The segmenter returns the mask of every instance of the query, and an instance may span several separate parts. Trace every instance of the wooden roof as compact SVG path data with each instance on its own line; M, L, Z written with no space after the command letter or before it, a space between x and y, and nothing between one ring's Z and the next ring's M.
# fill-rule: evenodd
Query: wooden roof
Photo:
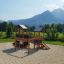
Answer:
M29 29L24 25L17 25L23 29Z

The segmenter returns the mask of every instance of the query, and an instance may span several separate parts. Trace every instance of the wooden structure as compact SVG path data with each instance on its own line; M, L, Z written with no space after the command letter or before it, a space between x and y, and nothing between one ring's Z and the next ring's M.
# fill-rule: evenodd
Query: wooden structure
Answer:
M42 43L43 38L40 36L40 33L41 30L38 30L38 32L35 28L33 36L31 36L30 32L29 32L27 27L23 25L18 25L16 31L16 39L14 43L13 44L15 48L28 48L29 51L30 43L33 43L34 45L34 49L36 44L38 48L41 48L44 49L42 48L49 49L49 48L46 44ZM39 34L37 35L35 35L36 33L37 31Z

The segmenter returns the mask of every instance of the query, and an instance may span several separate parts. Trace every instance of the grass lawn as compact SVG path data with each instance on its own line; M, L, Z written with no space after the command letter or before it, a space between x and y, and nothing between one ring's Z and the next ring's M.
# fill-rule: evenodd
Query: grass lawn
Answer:
M16 40L13 38L14 39L10 38L5 38L6 36L6 32L0 32L0 43L12 42L13 42ZM14 37L15 36L15 32L13 32Z
M44 41L44 43L48 44L59 45L63 45L64 47L64 42L58 41Z
M2 43L13 42L16 40L14 39L6 38L8 39L0 39L0 43Z

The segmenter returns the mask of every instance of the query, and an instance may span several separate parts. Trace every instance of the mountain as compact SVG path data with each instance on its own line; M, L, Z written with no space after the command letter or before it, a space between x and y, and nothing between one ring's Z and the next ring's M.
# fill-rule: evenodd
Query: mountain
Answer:
M56 17L55 16L53 13L54 12L51 12L47 10L47 11L44 12L33 17L28 19L24 19L16 20L11 20L13 23L19 25L17 24L22 24L30 26L37 26L45 24L48 24L57 23L55 24L59 23L63 23L63 20Z
M53 15L58 18L64 21L64 10L60 8L59 8L57 9L56 9L53 11L52 12Z
M5 22L2 20L0 20L0 23Z

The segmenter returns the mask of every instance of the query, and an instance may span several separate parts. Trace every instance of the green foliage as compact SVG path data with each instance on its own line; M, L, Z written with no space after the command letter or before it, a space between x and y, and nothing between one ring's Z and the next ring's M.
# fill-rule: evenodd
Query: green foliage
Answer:
M2 38L2 32L0 32L0 38Z
M32 27L28 27L29 32L30 31L33 31L35 28L35 26L30 26Z
M3 21L5 22L0 23L0 31L4 31L2 32L6 31L7 26L7 22Z
M44 43L48 44L59 45L63 45L64 47L64 42L58 41L44 41Z
M64 42L64 31L58 39L60 39L58 40Z
M7 26L6 37L12 37L13 32L12 29L13 31L12 26L13 25L10 21L10 24L9 22Z
M56 30L56 26L57 25L53 24L49 26L48 26L46 30L47 36L45 39L48 40L54 40L52 41L57 40L58 36L57 29Z
M11 37L12 33L11 28L9 27L7 28L6 37Z
M43 36L45 38L45 40L49 40L49 41L64 41L64 24L50 24L50 25L49 24L45 24L45 25L39 27L42 27L42 31L40 35ZM16 26L12 22L5 22L5 21L1 23L0 23L0 38L2 39L3 38L7 37L7 38L12 37L13 38L16 36L14 35L15 33L14 32L15 32L16 29ZM34 35L33 30L35 29L35 26L28 27L29 31L31 31L32 33L29 34L32 36ZM38 35L38 33L36 35ZM14 33L14 34L13 33Z

